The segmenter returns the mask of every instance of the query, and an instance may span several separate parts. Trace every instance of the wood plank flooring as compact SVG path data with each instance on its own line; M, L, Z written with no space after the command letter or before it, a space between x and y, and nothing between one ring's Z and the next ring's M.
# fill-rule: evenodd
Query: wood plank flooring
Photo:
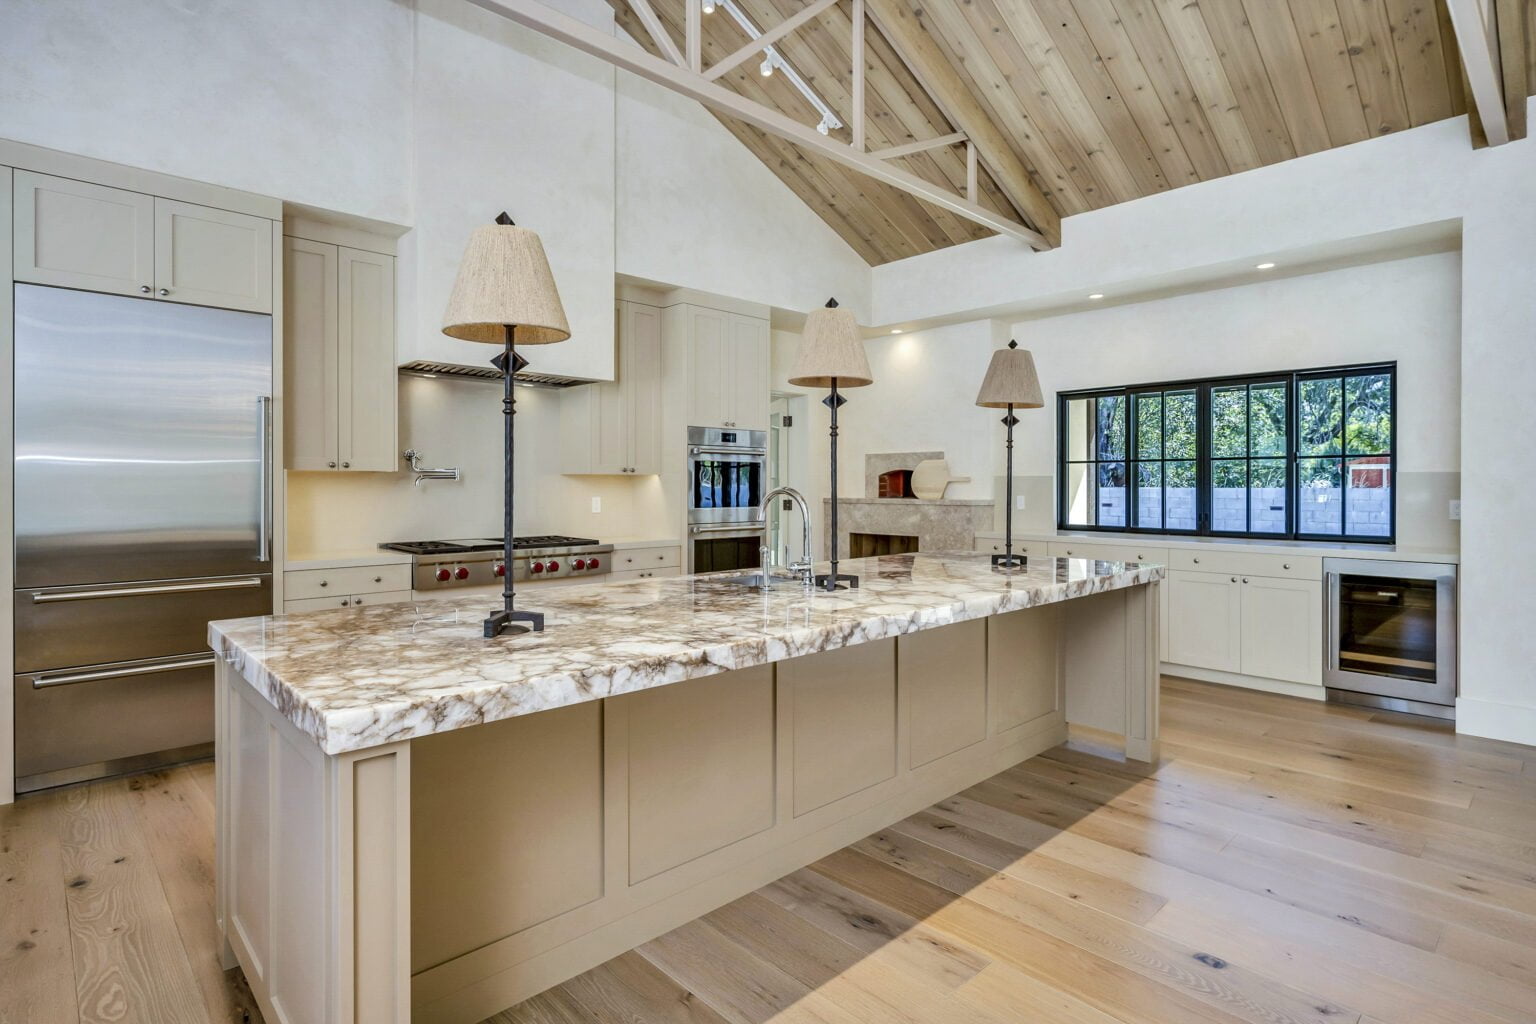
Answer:
M1102 758L1089 740L1078 740L1011 769L499 1015L489 1024L762 1024L914 1024L920 1022L1083 1024L1279 1024L1513 1024L1536 1021L1536 749L1467 737L1423 720L1165 678L1162 763L1153 769ZM211 765L201 764L29 798L0 811L0 1023L260 1021L240 973L219 971L213 917Z

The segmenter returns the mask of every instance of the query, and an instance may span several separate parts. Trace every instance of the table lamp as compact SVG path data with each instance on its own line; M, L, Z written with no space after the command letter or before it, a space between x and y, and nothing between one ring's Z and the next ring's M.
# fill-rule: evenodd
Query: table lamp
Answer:
M540 238L535 232L517 226L504 211L492 224L476 228L469 239L445 313L443 333L456 339L502 345L504 350L491 361L503 375L504 450L503 607L484 620L484 637L544 630L544 615L539 612L515 610L513 570L514 510L514 375L528 363L515 350L515 344L534 345L562 342L570 337L570 330Z
M1026 566L1027 559L1014 557L1012 550L1013 475L1013 430L1018 421L1014 413L1015 408L1041 408L1044 404L1037 373L1031 353L1018 348L1017 342L1011 340L1007 348L993 352L989 366L976 399L976 406L988 408L1003 408L1008 411L1001 421L1006 427L1007 466L1006 471L1005 552L991 556L994 570L1011 571Z
M830 495L831 499L830 538L830 573L815 576L815 587L831 591L847 586L858 587L858 576L838 574L838 480L837 471L838 409L847 401L839 393L839 388L864 386L872 383L871 371L855 317L851 311L841 309L834 297L822 308L811 311L807 316L800 348L789 379L790 384L803 387L831 389L823 403L830 408Z

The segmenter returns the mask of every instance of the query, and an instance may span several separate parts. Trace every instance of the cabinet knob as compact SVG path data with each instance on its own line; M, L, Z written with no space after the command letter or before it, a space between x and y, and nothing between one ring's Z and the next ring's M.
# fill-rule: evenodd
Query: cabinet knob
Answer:
M342 468L350 468L350 462L344 461L342 464Z
M1250 581L1245 576L1242 580L1243 583L1246 584Z
M167 288L160 288L158 294L162 296L167 296L170 294L170 290Z
M363 602L362 597L354 597L353 602L354 606L360 606Z
M336 468L336 462L330 460L327 464L328 468Z
M373 578L373 582L378 583L382 582L382 576L376 576Z
M342 607L346 607L349 606L349 601L346 599L342 599L341 604Z
M1201 560L1197 557L1192 559L1192 560L1194 564L1199 564Z
M1233 576L1235 577L1231 577L1231 582L1236 583L1237 581L1237 577Z
M320 588L324 588L328 586L328 581L322 580L319 584Z
M1283 563L1283 569L1287 570L1291 570L1291 563Z
M152 290L151 286L147 285L141 285L139 289L141 293L146 294L150 294Z

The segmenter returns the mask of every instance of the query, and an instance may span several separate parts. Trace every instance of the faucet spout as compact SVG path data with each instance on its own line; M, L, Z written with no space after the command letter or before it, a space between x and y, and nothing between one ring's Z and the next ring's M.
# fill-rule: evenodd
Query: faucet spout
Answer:
M787 567L793 572L797 573L805 586L810 587L814 582L814 572L812 555L811 526L809 506L802 494L794 488L783 486L774 489L764 496L761 507L765 540L768 528L768 512L774 501L781 497L785 497L791 500L800 513L802 521L802 559ZM765 576L768 571L768 566L764 565L763 569Z

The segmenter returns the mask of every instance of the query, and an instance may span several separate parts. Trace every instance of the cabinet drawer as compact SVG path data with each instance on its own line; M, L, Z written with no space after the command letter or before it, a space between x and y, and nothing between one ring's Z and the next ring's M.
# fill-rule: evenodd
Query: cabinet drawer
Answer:
M681 549L676 546L660 546L656 547L617 550L612 553L612 564L616 573L628 570L661 568L679 566Z
M1051 556L1092 559L1106 561L1168 563L1168 550L1147 545L1140 546L1119 544L1087 543L1075 541L1056 541L1049 545Z
M1025 556L1045 557L1049 554L1048 545L1044 542L1033 540L1022 540L1016 537L1013 544L1013 554ZM974 543L974 550L983 553L1004 553L1005 545L1003 540L981 537L976 537Z
M297 613L412 601L412 595L410 590L399 590L362 595L352 594L339 594L326 597L310 598L285 601L284 613Z
M637 579L662 578L675 577L680 575L680 568L675 566L652 569L619 570L610 573L605 577L609 582L614 582Z
M409 591L411 587L410 567L407 563L372 566L353 566L330 569L299 570L286 572L284 576L285 602L315 598L341 598L349 595L376 594L394 591Z
M1321 558L1314 556L1296 556L1246 553L1241 551L1222 550L1198 551L1176 549L1170 552L1172 568L1192 571L1313 580L1321 580Z

